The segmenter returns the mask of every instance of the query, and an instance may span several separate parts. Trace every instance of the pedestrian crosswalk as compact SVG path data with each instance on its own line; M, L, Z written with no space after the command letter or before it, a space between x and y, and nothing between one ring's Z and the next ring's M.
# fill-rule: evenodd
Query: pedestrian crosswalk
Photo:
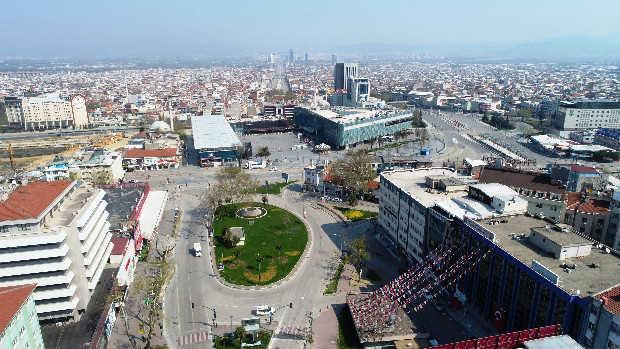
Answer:
M301 336L303 335L303 328L300 326L281 326L280 329L278 333L282 335L286 335Z
M178 337L178 346L182 346L194 343L202 342L208 340L209 336L207 331L202 331L194 333L188 334L186 334Z

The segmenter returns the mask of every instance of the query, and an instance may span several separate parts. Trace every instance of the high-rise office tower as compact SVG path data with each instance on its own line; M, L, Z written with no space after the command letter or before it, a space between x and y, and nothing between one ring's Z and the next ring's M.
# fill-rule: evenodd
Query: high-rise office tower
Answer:
M332 65L335 65L337 62L337 56L334 54L332 54Z
M293 51L294 50L290 49L289 56L289 62L292 63L294 62L294 58Z
M305 53L305 62L308 62L309 60L309 54L307 53Z
M334 90L344 89L348 89L348 78L354 78L358 76L358 63L336 63L334 67Z

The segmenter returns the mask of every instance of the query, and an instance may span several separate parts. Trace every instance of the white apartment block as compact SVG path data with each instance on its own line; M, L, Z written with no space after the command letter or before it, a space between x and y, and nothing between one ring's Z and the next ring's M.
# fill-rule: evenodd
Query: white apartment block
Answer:
M558 112L555 119L555 126L560 132L560 136L567 137L571 131L589 130L601 128L612 128L610 129L620 128L620 102L613 100L583 100L575 102L560 102Z
M100 181L105 178L105 183L97 183L100 184L111 184L124 177L125 171L122 165L122 153L113 151L94 150L96 151L81 152L77 158L56 158L47 163L43 171L44 175L43 180L50 181L68 179L73 172L77 179L87 182Z
M105 191L84 185L78 186L76 181L63 180L51 182L36 181L17 187L0 202L0 287L28 284L37 284L34 294L38 316L42 322L78 320L85 310L107 262L113 247L109 230L107 204L103 199Z
M75 126L77 128L86 127L89 123L85 99L80 95L75 95L70 98L61 98L57 93L40 97L5 97L7 115L9 123L13 125L21 125L24 129L29 130Z
M380 174L380 187L378 196L379 202L379 210L378 221L381 233L392 243L393 247L412 261L420 262L427 252L426 247L428 208L433 207L436 201L462 197L467 195L464 184L459 184L459 190L453 191L445 191L440 194L430 188L434 185L428 186L429 178L432 182L442 177L446 182L451 181L455 182L456 172L446 168L421 168L423 169L409 170L385 171Z

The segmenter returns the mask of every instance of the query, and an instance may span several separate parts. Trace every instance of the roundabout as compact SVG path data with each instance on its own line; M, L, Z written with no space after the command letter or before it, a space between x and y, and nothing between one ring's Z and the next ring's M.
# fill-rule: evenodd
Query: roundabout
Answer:
M236 210L232 205L223 205L216 210L214 223L213 251L216 262L214 266L218 269L220 278L230 285L243 286L261 286L273 284L287 277L298 263L308 244L308 230L304 222L298 217L282 208L271 205L262 205L257 203L238 204L242 207Z

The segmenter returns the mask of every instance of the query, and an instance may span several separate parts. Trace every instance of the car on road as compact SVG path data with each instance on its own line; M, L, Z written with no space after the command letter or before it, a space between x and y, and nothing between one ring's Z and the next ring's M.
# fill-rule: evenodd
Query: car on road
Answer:
M268 170L271 171L277 171L278 170L277 167L272 167Z
M473 335L466 331L462 331L461 334L462 338L466 340L469 340L477 338L473 336Z
M323 201L330 201L330 197L328 196L324 196L319 198Z
M342 202L342 199L338 198L339 197L336 197L332 198L332 201L337 202Z

